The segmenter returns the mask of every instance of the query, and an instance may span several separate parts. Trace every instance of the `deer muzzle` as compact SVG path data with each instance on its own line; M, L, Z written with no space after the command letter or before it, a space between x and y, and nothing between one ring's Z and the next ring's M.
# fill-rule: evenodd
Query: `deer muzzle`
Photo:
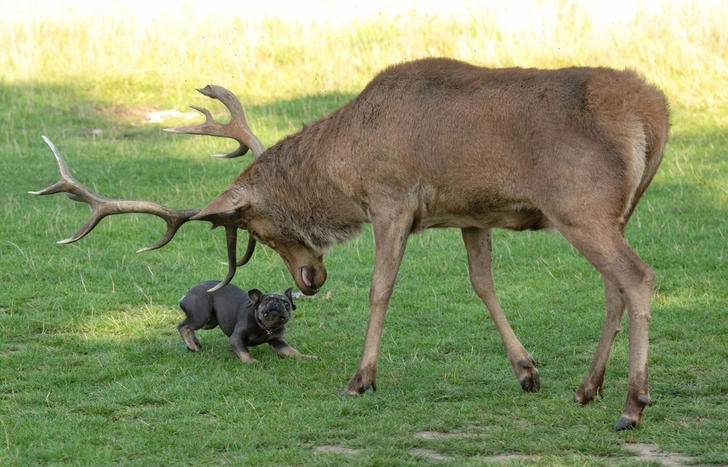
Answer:
M310 296L316 294L324 284L327 274L323 264L317 267L305 266L299 267L294 276L294 278L300 290L306 295Z

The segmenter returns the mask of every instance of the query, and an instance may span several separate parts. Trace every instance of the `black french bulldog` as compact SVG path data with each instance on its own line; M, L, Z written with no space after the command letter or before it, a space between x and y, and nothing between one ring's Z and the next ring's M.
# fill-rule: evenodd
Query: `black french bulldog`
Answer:
M249 353L248 347L268 343L277 354L285 356L312 357L300 353L284 341L285 326L296 307L292 299L292 288L287 289L284 294L273 293L265 295L255 288L247 293L234 285L229 284L217 291L211 293L207 291L221 281L205 281L189 289L180 302L180 306L187 317L178 324L177 328L188 349L192 351L199 351L200 343L195 334L197 329L213 329L218 325L229 338L231 346L243 363L258 363Z

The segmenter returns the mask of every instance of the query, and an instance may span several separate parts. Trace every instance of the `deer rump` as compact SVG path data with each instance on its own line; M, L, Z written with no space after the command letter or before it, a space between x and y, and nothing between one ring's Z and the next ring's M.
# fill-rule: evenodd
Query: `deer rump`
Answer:
M252 239L272 247L283 259L298 287L306 294L316 294L327 278L322 256L330 246L356 236L365 222L372 222L376 252L370 295L370 318L360 365L344 391L346 395L360 394L375 386L383 322L409 234L432 227L460 227L468 255L468 268L473 288L487 307L505 344L507 356L524 391L538 391L541 384L534 360L517 339L497 301L491 271L491 227L517 230L555 228L604 276L607 315L592 365L576 393L576 400L584 404L603 394L603 381L608 355L626 307L630 321L629 379L627 401L615 430L639 425L645 406L651 404L647 381L647 345L654 272L626 245L624 227L660 164L669 128L668 104L663 93L632 71L578 67L555 70L483 68L448 59L426 59L393 66L377 75L361 93L348 104L262 152L225 192L188 219L211 220L234 230L233 226L248 230ZM193 133L189 127L173 131Z

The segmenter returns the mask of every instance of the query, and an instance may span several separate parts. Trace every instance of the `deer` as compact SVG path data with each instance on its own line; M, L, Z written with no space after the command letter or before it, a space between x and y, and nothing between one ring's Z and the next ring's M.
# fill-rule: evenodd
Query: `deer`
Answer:
M604 375L610 352L627 309L629 358L626 402L614 430L622 430L640 426L645 408L652 404L648 384L648 345L651 301L656 275L627 243L624 230L662 161L670 126L669 104L663 92L635 71L598 67L572 67L557 69L487 68L448 58L426 58L393 65L380 72L347 104L265 149L246 123L242 105L234 94L221 86L210 85L197 91L226 105L232 118L228 124L217 123L206 109L193 107L205 115L205 123L167 130L176 133L210 135L235 139L241 147L221 157L236 157L252 150L254 159L226 190L201 209L174 210L151 202L107 199L74 180L56 147L45 137L59 164L61 182L35 194L66 192L72 199L92 205L92 217L76 234L60 243L74 242L90 231L105 215L142 211L166 219L168 228L162 240L140 252L166 245L185 221L208 221L227 230L228 275L220 286L230 282L237 268L249 260L258 242L279 254L298 288L306 295L316 295L328 278L322 257L335 245L353 239L370 222L375 242L375 258L369 294L370 313L360 364L341 395L356 396L377 388L378 360L385 317L409 236L430 228L460 228L472 287L487 309L501 337L508 360L523 391L539 392L541 383L535 360L517 338L497 299L492 272L492 228L516 230L557 230L602 276L607 311L591 365L575 393L574 400L584 405L604 396ZM248 248L240 261L236 259L236 230L248 231Z

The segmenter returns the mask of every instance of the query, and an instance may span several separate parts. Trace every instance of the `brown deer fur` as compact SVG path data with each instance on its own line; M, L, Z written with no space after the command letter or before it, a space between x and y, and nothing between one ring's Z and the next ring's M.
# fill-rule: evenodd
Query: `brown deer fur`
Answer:
M630 361L628 398L617 429L639 425L644 407L650 403L647 381L647 341L654 273L628 246L623 235L625 225L660 164L670 127L666 96L635 73L604 68L528 69L486 69L453 60L432 58L392 66L375 77L356 99L270 148L234 181L233 185L196 216L235 210L239 213L241 226L281 255L301 291L313 295L327 279L321 256L331 245L356 236L364 222L372 222L376 245L376 257L370 293L370 320L360 367L346 387L345 394L358 394L375 385L382 326L408 235L430 227L455 227L463 229L473 287L488 308L500 332L516 375L525 390L538 390L540 382L533 360L514 335L495 297L490 265L490 231L494 227L518 230L556 228L604 277L608 313L594 362L576 394L578 402L587 403L600 393L608 354L626 305L630 322Z
M409 235L430 227L462 228L472 286L488 309L503 340L507 356L523 389L537 392L541 384L533 359L515 336L497 300L491 270L491 229L497 227L516 230L556 228L603 275L607 313L593 362L576 393L576 400L585 405L601 394L608 356L626 307L629 318L629 379L626 404L615 430L639 425L645 406L650 405L647 372L648 333L654 273L629 247L624 236L625 226L661 162L669 128L668 104L663 93L632 71L577 67L554 70L482 68L450 59L430 58L392 66L377 75L353 101L265 150L252 133L240 133L241 153L248 147L258 148L256 160L235 180L231 187L191 218L225 223L232 240L231 272L234 272L234 226L246 229L254 239L271 247L282 257L300 290L314 295L327 279L322 256L332 245L356 237L364 223L372 222L376 252L370 295L370 317L361 362L343 394L360 394L376 384L378 357L384 318ZM191 133L214 127L215 134L227 133L206 114L206 124L174 130ZM212 97L230 92L210 85L199 92Z

